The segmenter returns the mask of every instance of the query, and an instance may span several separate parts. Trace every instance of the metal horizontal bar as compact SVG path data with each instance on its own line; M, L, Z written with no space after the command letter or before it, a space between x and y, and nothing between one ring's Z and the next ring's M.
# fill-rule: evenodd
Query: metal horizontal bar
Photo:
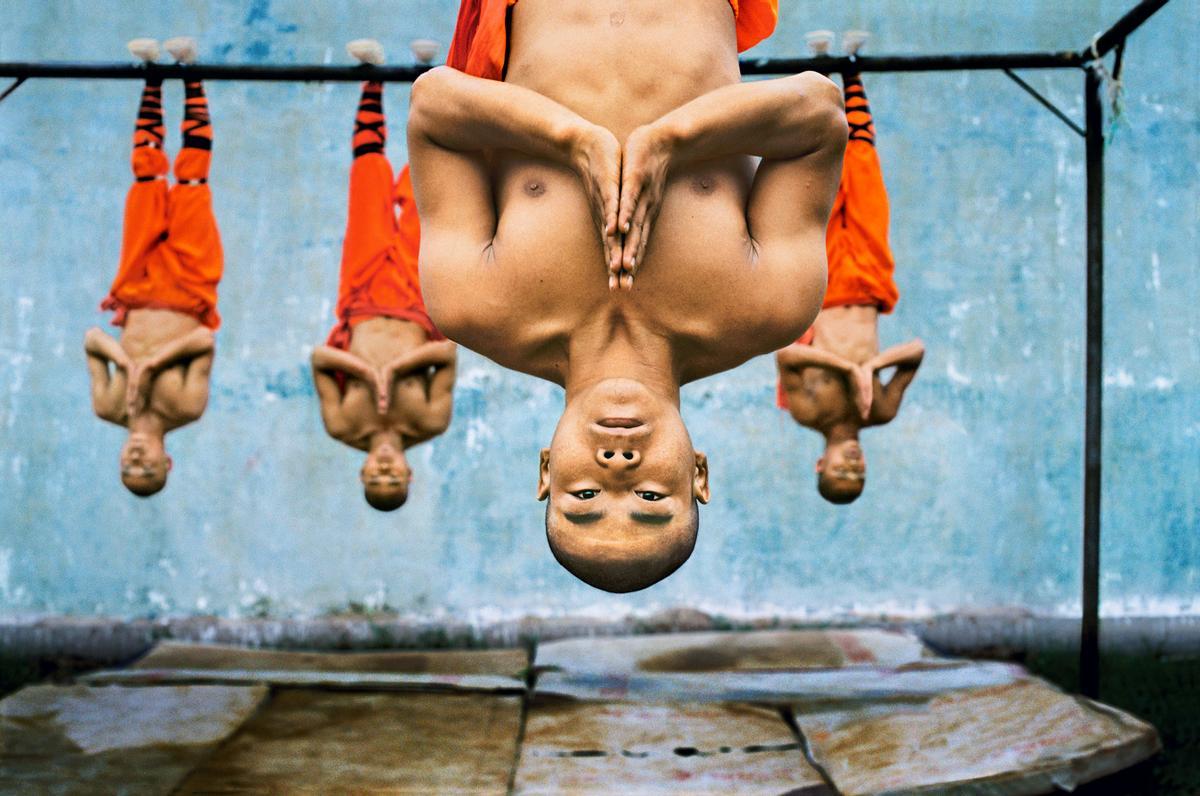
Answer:
M1111 27L1097 38L1094 43L1089 45L1078 54L1086 60L1103 57L1145 22L1151 16L1164 6L1170 0L1142 0Z
M0 66L0 77L28 78L107 79L129 79L142 80L146 78L298 82L321 81L361 81L367 78L387 82L410 82L432 67L421 65L387 66L284 65L244 64L140 65L125 63L3 62ZM1081 54L1072 52L1046 52L1042 53L998 53L920 56L895 56L743 59L740 63L743 75L791 74L810 70L840 72L944 71L1019 68L1026 69L1079 67L1085 62Z

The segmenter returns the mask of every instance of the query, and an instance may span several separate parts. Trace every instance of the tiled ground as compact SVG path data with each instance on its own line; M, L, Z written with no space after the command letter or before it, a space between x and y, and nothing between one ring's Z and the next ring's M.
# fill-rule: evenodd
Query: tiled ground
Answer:
M129 669L91 674L81 686L31 686L0 702L0 792L123 793L684 793L843 794L963 792L1009 794L1054 792L1113 773L1153 754L1159 742L1153 728L1120 711L1062 693L1016 666L937 658L912 636L868 630L682 634L552 642L538 648L532 667L524 650L411 653L293 653L171 643L161 645Z

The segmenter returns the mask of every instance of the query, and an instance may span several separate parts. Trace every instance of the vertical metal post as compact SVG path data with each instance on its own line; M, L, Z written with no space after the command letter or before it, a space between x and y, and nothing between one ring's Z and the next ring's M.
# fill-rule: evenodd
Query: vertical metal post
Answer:
M1098 698L1100 682L1099 640L1099 596L1101 508L1101 472L1103 313L1103 232L1104 158L1103 109L1101 95L1103 87L1101 76L1093 65L1085 70L1086 168L1086 236L1087 256L1086 279L1086 360L1082 604L1080 651L1080 692L1089 697Z

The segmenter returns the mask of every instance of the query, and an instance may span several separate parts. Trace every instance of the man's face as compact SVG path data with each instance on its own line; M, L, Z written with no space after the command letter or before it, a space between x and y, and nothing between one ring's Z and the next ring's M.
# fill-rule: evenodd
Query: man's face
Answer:
M141 432L132 432L123 446L120 455L120 473L123 484L136 495L147 497L161 490L165 484L172 465L171 459L166 453L162 438Z
M824 455L817 461L816 470L825 489L837 494L848 497L852 495L856 498L865 485L866 467L865 455L857 439L849 439L827 445Z
M384 442L372 447L359 475L364 488L364 495L369 504L382 511L389 511L400 507L406 501L409 486L412 476L402 449L389 442Z
M641 589L678 567L692 550L697 522L695 501L708 502L707 461L694 450L677 409L632 380L616 379L604 382L576 398L563 413L549 449L542 452L538 498L550 498L546 527L554 554L574 573L596 586L623 591L637 580ZM669 565L670 569L646 583L641 582ZM623 570L638 569L645 577Z

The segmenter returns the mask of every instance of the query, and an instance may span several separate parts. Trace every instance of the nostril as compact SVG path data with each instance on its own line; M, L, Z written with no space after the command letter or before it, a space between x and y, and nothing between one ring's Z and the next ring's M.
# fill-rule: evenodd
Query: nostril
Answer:
M622 455L627 460L632 460L633 458L633 453L628 451L624 451Z
M612 459L614 455L614 451L605 451L602 456L606 459Z

